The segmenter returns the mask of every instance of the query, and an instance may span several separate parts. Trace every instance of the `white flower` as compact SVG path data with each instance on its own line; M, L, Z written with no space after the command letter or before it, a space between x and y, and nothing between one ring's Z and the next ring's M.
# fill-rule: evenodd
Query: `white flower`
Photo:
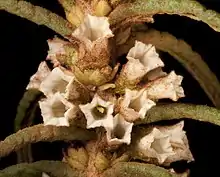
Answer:
M47 65L45 61L44 61L42 62L41 62L36 73L32 76L31 75L30 81L26 89L39 89L41 83L49 74L51 72Z
M184 91L182 87L181 88L181 84L183 77L179 75L176 75L174 71L171 72L171 73L164 77L160 78L148 83L145 87L146 89L148 98L153 99L159 99L168 98L174 101L177 101L179 98L184 97Z
M134 59L130 59L123 67L121 74L122 75L124 75L124 79L129 80L127 81L140 80L147 72L145 68L139 61L140 60Z
M141 138L138 144L138 148L141 153L142 157L155 158L157 159L159 164L171 163L177 161L181 160L185 160L192 161L193 157L189 149L188 141L184 131L183 130L184 123L182 120L181 122L172 126L165 126L157 127L153 128L152 132L145 136Z
M102 17L92 16L88 14L89 15L85 16L84 21L72 34L72 35L77 37L84 41L85 42L91 47L92 46L92 42L98 40L102 38L107 38L112 37L114 36L111 30L110 31L110 26L107 17Z
M170 137L170 141L173 146L174 144L174 146L179 144L180 145L184 145L184 144L183 140L186 135L185 136L185 131L183 131L184 123L184 121L182 121L172 126L166 126L162 127L164 126L159 127L160 131L169 135Z
M165 66L164 65L164 64L157 53L156 52L155 47L150 44L147 45L141 42L137 41L135 42L135 46L130 49L127 55L128 62L126 63L122 69L121 74L120 72L119 78L121 78L121 82L124 80L131 84L135 84L135 85L149 72L157 68Z
M40 86L40 90L47 96L50 96L57 92L64 93L66 89L66 87L73 78L73 75L69 74L71 73L66 73L63 71L58 67L55 67L51 72L42 82Z
M139 150L147 157L156 158L161 165L167 158L168 157L175 154L171 145L169 135L161 133L159 129L155 128L153 128L152 132L141 139L138 145Z
M75 114L74 114L77 109L76 108L73 104L67 101L60 93L57 93L52 96L43 100L44 101L39 101L39 105L41 110L41 113L43 117L44 125L66 126L69 126L69 120L73 118L74 118Z
M105 101L98 96L98 94L95 94L91 103L88 103L84 105L79 105L79 106L81 110L84 114L87 120L87 128L91 128L100 127L102 126L106 128L107 127L112 127L113 125L113 117L112 115L114 106L111 102Z
M145 90L143 89L139 91L135 90L126 89L125 91L125 95L120 104L120 112L127 121L134 121L139 118L143 119L145 117L146 113L152 106L156 105L153 101L147 98L147 94Z
M147 45L139 41L135 41L135 46L130 49L127 55L127 59L130 60L136 59L139 62L146 72L146 73L154 69L159 67L163 67L164 65L164 64L161 59L160 59L158 54L156 51L155 47L151 44L149 44Z
M109 145L116 145L124 143L129 144L130 144L131 140L131 135L133 124L133 123L128 122L119 114L118 114L114 116L113 123L113 127L111 128L106 128L107 132L106 134L107 136L107 141Z
M55 65L53 66L58 66L60 64L58 60L57 59L58 56L66 55L65 48L64 50L64 45L68 44L69 43L58 38L55 38L51 40L46 41L48 42L49 49L47 57L47 59L51 60L51 62Z

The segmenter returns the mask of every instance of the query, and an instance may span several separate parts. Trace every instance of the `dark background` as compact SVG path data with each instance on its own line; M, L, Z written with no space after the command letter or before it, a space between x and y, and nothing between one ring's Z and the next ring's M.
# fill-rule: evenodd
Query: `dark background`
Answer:
M22 96L29 81L29 77L36 72L39 63L45 59L48 48L46 40L53 37L56 34L51 30L43 26L39 26L33 23L0 10L1 34L0 42L1 48L1 57L0 74L1 78L0 91L1 94L0 99L1 105L0 109L1 113L0 134L0 140L2 140L7 136L13 132L13 123L16 113L16 108ZM193 50L198 52L208 64L211 69L217 76L220 80L220 70L218 65L220 46L220 34L211 29L209 26L201 22L184 17L173 15L157 15L155 18L155 23L151 26L161 31L168 31L179 39L183 39L192 46ZM191 150L195 158L195 162L188 165L192 172L192 176L197 177L220 176L219 172L220 146L218 142L220 142L220 127L208 123L204 123L191 120L185 120L185 126L190 144ZM188 103L203 104L212 106L212 104L198 84L192 77L179 63L166 53L162 53L161 58L164 60L168 70L173 68L179 74L184 75L183 86L187 97L180 101ZM33 148L38 149L38 153L34 155L35 160L50 159L60 159L61 143L38 143ZM64 16L63 10L55 0L28 0L34 4L42 6L52 11ZM9 156L0 160L0 169L16 163L15 154L13 153ZM200 0L206 7L220 12L220 2L216 0Z

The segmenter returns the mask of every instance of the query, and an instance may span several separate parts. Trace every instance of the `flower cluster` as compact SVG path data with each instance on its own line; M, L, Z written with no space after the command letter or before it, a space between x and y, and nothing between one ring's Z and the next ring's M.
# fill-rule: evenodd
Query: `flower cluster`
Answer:
M167 98L176 101L185 95L181 85L183 77L178 75L173 70L169 73L163 72L164 63L160 58L154 46L150 44L145 44L136 40L134 47L131 48L126 57L128 62L119 70L119 63L112 54L112 45L110 41L114 36L110 29L107 17L98 17L87 15L82 23L72 34L68 41L64 41L56 38L48 41L49 49L47 59L51 61L54 65L52 72L47 66L45 61L41 63L37 72L32 78L28 88L36 88L43 92L45 96L39 103L45 125L66 126L70 126L70 120L74 120L78 114L76 113L81 111L82 119L86 119L87 123L87 129L99 127L104 127L106 131L106 138L109 145L116 145L124 143L130 144L132 128L135 120L144 119L147 112L151 107L156 105L156 100ZM170 147L163 147L166 152L158 157L161 163L168 157L167 156L174 153ZM159 130L155 129L152 134L160 134ZM164 136L164 142L166 146L168 140ZM144 148L149 146L141 142Z

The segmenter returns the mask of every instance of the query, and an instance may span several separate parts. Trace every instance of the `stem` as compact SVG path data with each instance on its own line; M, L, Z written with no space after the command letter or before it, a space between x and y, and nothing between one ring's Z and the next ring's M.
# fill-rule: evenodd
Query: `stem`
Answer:
M1 171L0 172L0 177L9 177L20 176L21 173L24 177L28 176L30 176L26 174L31 171L32 173L31 177L32 177L32 175L38 176L37 175L35 175L40 173L42 177L42 172L44 172L48 174L49 176L58 177L80 177L79 173L75 170L74 170L67 164L63 162L57 161L49 161L43 160L45 161L38 161L33 163L27 164L29 163L24 163L16 165L11 166Z
M194 0L141 0L137 0L133 3L122 4L116 7L114 11L109 15L111 25L116 26L116 24L119 28L121 22L125 23L125 21L127 21L127 23L137 20L135 21L145 21L147 17L151 17L155 15L156 14L170 14L170 15L174 14L182 16L186 16L195 20L200 20L207 24L212 28L217 31L220 32L220 14L214 11L210 10L208 10L204 7L198 2Z
M71 24L61 17L54 13L50 12L50 11L38 6L35 6L28 2L21 0L0 0L0 10L4 10L15 15L25 18L39 25L44 25L53 30L59 34L63 36L70 35L74 29L74 28Z
M128 52L130 48L134 46L136 40L140 41L147 44L153 44L156 48L160 50L168 53L172 56L184 66L188 71L198 82L213 103L217 108L220 108L220 83L215 75L197 52L193 51L191 47L185 41L176 39L174 36L166 32L161 32L152 29L145 32L132 32L132 35L126 43L118 47L118 55L120 56Z
M193 119L206 122L212 123L220 126L220 110L219 110L215 108L202 105L185 104L177 103L172 103L174 104L169 104L152 107L147 113L145 118L141 120L136 122L136 126L138 124L146 124L164 120L168 120L186 118Z
M167 170L160 167L152 164L148 164L133 162L120 162L122 163L118 163L111 168L105 171L103 175L105 177L117 177L121 176L132 177L136 176L147 177L178 177L179 175L168 172Z
M0 142L0 157L2 157L6 156L12 152L20 149L28 144L43 141L48 141L50 142L64 140L64 141L75 140L87 140L91 139L95 136L93 132L84 129L73 127L63 127L49 126L45 126L40 124L27 128L23 129L9 136L3 141Z

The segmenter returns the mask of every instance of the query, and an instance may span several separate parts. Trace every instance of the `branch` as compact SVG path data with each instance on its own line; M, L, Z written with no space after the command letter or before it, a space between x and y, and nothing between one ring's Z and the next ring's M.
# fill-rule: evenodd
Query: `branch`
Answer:
M40 124L27 128L21 130L16 133L9 136L3 141L0 142L0 157L2 157L6 156L12 152L20 149L28 144L43 141L51 142L55 141L64 140L62 141L79 140L87 140L91 139L95 137L95 134L91 131L86 130L84 129L73 127L63 127L49 126L45 126Z
M49 176L60 177L80 177L79 172L78 172L70 167L69 165L63 162L57 161L49 161L43 160L45 161L38 161L33 163L27 164L29 163L24 163L16 165L11 166L5 169L0 171L0 177L14 177L19 175L17 174L21 174L25 177L31 176L30 177L36 176L39 174L41 174L37 177L42 177L42 172L44 172L48 174Z
M59 34L63 36L65 36L71 34L74 29L74 28L71 24L61 17L54 13L50 12L50 11L38 6L35 6L28 2L21 0L0 0L0 10L4 10L15 15L25 18L39 25L44 25L53 30Z
M210 10L208 10L204 7L198 2L194 0L140 0L136 0L135 3L129 3L120 5L117 7L115 9L109 16L111 25L116 26L118 24L127 22L128 23L136 20L137 21L145 21L147 16L147 18L152 17L156 14L170 14L170 15L174 14L182 16L186 16L195 20L200 20L207 24L212 28L217 31L220 32L220 14L214 11Z
M122 163L118 163L111 168L105 171L103 175L103 176L108 177L117 177L121 176L132 177L136 176L147 177L177 177L180 175L173 174L167 171L167 170L160 167L152 164L148 164L133 162L120 162Z
M220 110L219 110L215 108L202 105L184 104L176 103L172 103L174 104L169 104L152 107L147 113L145 118L136 122L136 124L146 124L164 120L168 120L186 118L193 119L206 122L212 123L220 126Z
M118 47L118 55L120 56L128 52L130 48L134 46L135 42L135 40L138 40L142 42L147 44L149 43L155 45L158 49L162 51L167 52L182 64L194 78L195 78L206 93L210 99L217 108L220 108L220 84L216 76L215 75L204 61L199 54L192 50L192 48L185 41L176 39L175 37L170 34L166 32L160 32L156 30L148 30L150 31L142 32L132 32L132 35L126 43Z

